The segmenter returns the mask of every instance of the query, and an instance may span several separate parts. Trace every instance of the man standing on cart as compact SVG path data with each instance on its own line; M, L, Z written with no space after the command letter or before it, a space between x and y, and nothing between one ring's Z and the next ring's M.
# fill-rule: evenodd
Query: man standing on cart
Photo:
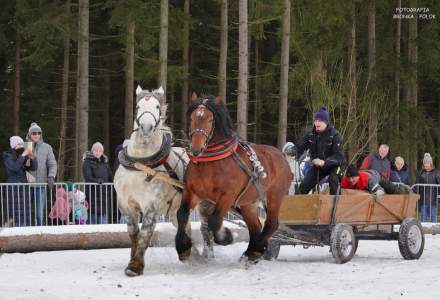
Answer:
M314 125L312 131L306 134L300 143L298 143L296 156L297 160L308 148L310 154L311 162L313 166L305 176L295 194L308 194L324 177L328 176L328 180L330 189L330 194L335 195L339 193L340 176L341 166L345 161L342 146L342 140L338 131L333 127L329 125L329 114L325 107L321 107L319 111L314 114Z

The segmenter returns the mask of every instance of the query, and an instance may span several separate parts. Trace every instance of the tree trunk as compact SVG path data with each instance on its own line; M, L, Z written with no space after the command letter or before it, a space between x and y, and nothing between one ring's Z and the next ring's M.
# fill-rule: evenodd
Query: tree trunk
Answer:
M60 130L60 141L58 155L58 175L57 177L58 181L64 181L65 167L66 140L67 124L67 111L68 107L69 85L70 59L70 26L66 26L66 33L64 39L64 53L62 83L61 115ZM70 14L70 0L68 0L66 4L66 12L69 17Z
M220 42L220 54L219 61L218 76L219 96L226 102L227 82L227 60L228 38L228 0L221 0L221 7Z
M182 60L184 76L182 84L181 99L182 106L181 107L181 127L184 131L187 127L186 121L186 114L188 106L189 100L189 40L189 31L190 9L190 0L185 0L184 5L184 9L183 32L183 51Z
M81 170L81 158L83 154L88 148L88 131L89 93L89 0L79 0L79 45L80 51L78 59L79 69L79 90L78 88L79 96L78 98L79 102L78 147L78 170Z
M110 75L108 69L110 64L104 64L105 68L103 76L104 76L104 80L103 101L103 140L104 148L106 152L109 156L111 155L110 150L110 141L111 123L110 119L111 113L111 104L110 106L111 98L111 82Z
M131 248L131 242L127 232L94 232L72 233L57 233L59 228L55 228L53 233L49 234L45 233L41 234L19 235L11 236L0 236L0 249L2 249L2 253L16 253L14 252L26 253L38 251L50 251L90 249ZM151 242L151 246L156 247L170 247L175 245L174 238L175 234L169 231L160 229L161 226L157 226L159 229L154 231ZM236 242L244 242L249 239L247 230L244 228L230 228L235 237ZM203 240L199 229L194 229L192 238L195 245L201 245Z
M400 132L400 70L401 40L401 19L397 18L396 26L395 55L396 53L395 62L395 99L396 111L395 128L395 132ZM401 8L401 0L398 0L398 8ZM397 142L397 146L399 146L400 141L398 138Z
M350 130L356 131L358 125L357 114L357 108L356 110L357 102L357 67L356 34L356 6L355 2L352 3L351 20L352 24L350 33L349 46L349 81L350 87L349 110L348 114L349 116ZM359 147L359 143L356 134L353 134L352 140L348 142L349 150L349 161L353 163L355 155L358 151Z
M368 73L367 86L371 91L375 91L376 87L376 52L375 17L375 0L369 0L368 17ZM374 102L371 106L370 112L369 129L369 149L371 153L377 150L377 134L378 128L377 109L378 103Z
M13 114L14 118L13 123L13 131L14 135L19 135L20 129L20 112L21 78L21 51L22 41L20 33L17 31L16 35L15 60L15 70L14 89L14 93Z
M237 131L240 137L247 140L247 115L248 93L248 22L248 0L240 0L239 3L239 66L238 89L237 118Z
M255 75L254 88L255 92L254 101L254 121L253 142L255 143L259 143L260 121L260 115L261 95L261 85L260 80L261 82L260 75L260 68L259 64L260 58L260 41L257 39L255 39Z
M168 0L161 0L160 15L160 34L159 57L160 64L159 81L159 86L162 86L164 90L166 96L167 78L167 74L168 40L168 10L169 4Z
M281 53L281 57L280 84L280 102L279 106L278 129L278 148L281 149L286 142L287 130L287 121L288 99L289 64L290 30L290 13L291 5L290 0L284 0L284 12L282 20L282 40Z
M436 162L437 167L440 166L440 131L438 130L436 130L437 136L437 162ZM438 113L437 118L437 123L440 123L440 87L436 89L437 105L437 109Z
M125 122L124 129L125 127L125 138L129 138L132 132L133 128L133 115L134 79L134 69L135 59L134 55L135 39L135 23L133 20L129 20L127 31L126 59L126 75L125 98L125 114L124 118Z
M417 124L416 116L418 103L418 82L417 84L418 76L417 72L418 54L417 39L418 33L417 22L417 18L409 19L409 28L408 51L409 74L408 95L408 106L410 109L410 124ZM410 149L409 165L412 172L417 169L417 141L416 143L418 137L416 128L413 128L410 132ZM417 0L410 0L410 7L417 7Z
M80 136L79 132L80 112L80 103L79 99L80 93L79 94L80 84L80 68L79 59L81 51L80 44L78 41L77 46L77 52L76 61L77 65L76 78L76 85L75 108L75 140L74 163L74 179L79 182L81 175L81 164L80 157L81 157L79 149L79 140Z

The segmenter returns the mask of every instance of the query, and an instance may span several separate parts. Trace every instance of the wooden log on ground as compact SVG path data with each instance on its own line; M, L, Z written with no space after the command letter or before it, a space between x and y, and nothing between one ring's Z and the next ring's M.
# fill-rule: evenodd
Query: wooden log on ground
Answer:
M131 248L131 243L127 232L96 232L92 233L73 233L51 234L12 235L8 236L0 235L0 253L15 253L13 252L26 253L40 251L75 250L98 249L121 248ZM174 243L175 231L155 231L150 246L157 247L174 247ZM243 242L248 241L248 233L246 228L230 228L234 236L234 242ZM202 244L202 239L199 229L192 229L192 239L195 244Z

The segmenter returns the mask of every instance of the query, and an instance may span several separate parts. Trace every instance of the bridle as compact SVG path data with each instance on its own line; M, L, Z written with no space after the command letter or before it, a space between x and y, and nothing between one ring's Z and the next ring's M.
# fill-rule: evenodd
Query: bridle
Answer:
M155 122L154 131L159 126L160 122L161 113L160 112L160 107L159 110L159 118L155 118L157 117L150 111L145 111L140 114L140 116L137 116L140 106L138 104L141 101L147 101L153 96L155 96L151 93L148 93L138 98L137 103L137 105L135 111L136 118L135 119L135 123L136 123L138 127L137 128L132 130L132 132L134 132L138 131L141 125L140 122L141 118L146 114L150 114L153 118Z
M190 130L189 137L191 140L194 135L201 135L205 137L205 141L201 151L203 153L206 149L208 145L208 144L212 137L215 129L215 122L213 119L212 124L212 126L210 132L207 132L207 131L203 129L197 128L193 130ZM195 111L200 110L200 111L205 110L206 110L210 111L206 105L204 104L200 104ZM198 113L197 111L196 115Z

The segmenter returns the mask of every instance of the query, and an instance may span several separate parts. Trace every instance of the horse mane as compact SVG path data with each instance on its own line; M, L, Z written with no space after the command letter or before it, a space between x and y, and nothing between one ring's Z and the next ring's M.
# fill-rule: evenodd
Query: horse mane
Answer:
M187 113L187 118L189 119L192 113L199 105L203 104L213 113L214 117L215 127L214 132L220 135L221 137L226 139L232 137L234 133L234 131L231 118L227 108L223 101L215 101L215 97L211 95L203 96L194 101L192 101L188 108Z

